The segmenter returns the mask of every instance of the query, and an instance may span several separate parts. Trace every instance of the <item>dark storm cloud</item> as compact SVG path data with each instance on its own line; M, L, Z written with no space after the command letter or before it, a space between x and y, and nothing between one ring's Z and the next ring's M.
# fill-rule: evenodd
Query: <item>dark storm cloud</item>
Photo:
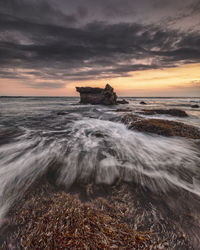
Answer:
M188 32L166 29L165 27L153 24L146 24L127 22L119 22L115 23L91 21L87 24L79 25L80 17L85 18L90 15L88 6L83 6L79 0L76 8L72 10L72 14L62 12L59 6L53 5L53 1L7 1L3 0L0 4L0 65L1 67L0 76L4 78L13 78L17 69L16 78L29 78L30 76L46 80L64 80L69 81L76 80L85 80L118 77L119 76L128 76L130 72L139 70L172 67L185 63L200 62L200 34L197 32ZM120 4L112 9L113 1L105 2L103 6L107 9L107 16L112 10L114 14L128 15L135 12L130 8L131 2L126 0L127 4L120 13ZM32 86L46 88L53 86L51 82L42 82L41 84Z
M182 4L180 8L178 8L175 15L170 15L164 16L161 20L162 24L168 27L174 27L172 26L178 27L182 27L183 30L188 28L188 30L194 30L200 32L200 26L199 28L200 22L199 14L200 12L200 1L198 0L194 0L192 1L188 1ZM163 4L164 3L158 0L155 0L155 2L159 5L156 7L160 6L160 9ZM177 2L172 1L172 3L173 5L177 3ZM165 3L167 4L170 3L166 1ZM175 5L174 8L175 9L176 9Z
M76 18L74 15L70 14L66 14L62 12L62 10L57 7L56 8L56 4L51 4L50 1L44 0L1 0L0 3L0 9L2 13L7 14L12 16L34 21L41 23L68 23L68 24L76 22Z
M8 69L9 70L4 69L6 70L0 70L0 76L3 76L4 78L11 79L24 79L24 80L28 78L24 76L23 76L20 74L16 72L13 72Z
M195 0L197 1L192 2L188 7L190 15L194 14L198 14L199 16L200 10L200 1L199 0Z
M133 2L125 0L123 1L105 1L105 3L103 5L103 11L102 11L106 17L111 17L109 16L116 17L123 16L123 17L128 15L129 16L133 16L137 13L136 12L134 9L134 2L132 1Z

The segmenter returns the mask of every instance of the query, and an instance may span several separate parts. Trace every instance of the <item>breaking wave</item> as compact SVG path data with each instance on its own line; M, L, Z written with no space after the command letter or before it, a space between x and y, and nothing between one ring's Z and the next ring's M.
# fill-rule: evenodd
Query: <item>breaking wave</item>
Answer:
M200 163L199 150L192 141L176 138L167 138L160 136L150 135L128 130L125 125L115 122L97 119L85 118L68 123L64 129L55 131L51 130L47 131L40 131L26 130L9 143L3 144L0 148L0 218L2 219L5 214L13 203L22 197L25 191L38 179L53 173L52 177L57 185L62 185L69 189L74 182L92 182L98 184L111 184L118 180L137 183L142 187L150 189L153 193L166 193L175 190L184 190L199 197L200 195Z

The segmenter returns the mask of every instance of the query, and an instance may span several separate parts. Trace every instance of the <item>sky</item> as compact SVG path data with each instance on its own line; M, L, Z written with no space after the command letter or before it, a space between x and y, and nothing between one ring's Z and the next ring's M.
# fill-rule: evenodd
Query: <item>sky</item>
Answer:
M200 97L200 0L80 0L0 0L0 95L45 96L73 96L78 94L75 90L76 86L104 87L107 82L113 87L119 96L178 96Z

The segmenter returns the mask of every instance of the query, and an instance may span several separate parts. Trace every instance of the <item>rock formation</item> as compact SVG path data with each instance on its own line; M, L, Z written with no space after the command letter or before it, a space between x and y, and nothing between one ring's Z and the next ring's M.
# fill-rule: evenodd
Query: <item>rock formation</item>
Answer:
M185 111L178 109L148 109L150 110L146 109L143 109L141 113L140 111L141 114L148 115L164 114L168 115L180 117L187 117L188 115Z
M179 122L167 120L157 119L145 119L139 116L131 114L127 114L121 119L122 123L126 124L128 128L132 130L136 130L142 132L152 133L164 136L179 136L194 139L200 139L200 130L197 128L191 125L189 125Z
M116 105L117 103L117 96L112 87L108 84L107 84L104 89L102 88L83 87L76 87L76 91L80 93L80 103L85 104L93 104L112 105Z

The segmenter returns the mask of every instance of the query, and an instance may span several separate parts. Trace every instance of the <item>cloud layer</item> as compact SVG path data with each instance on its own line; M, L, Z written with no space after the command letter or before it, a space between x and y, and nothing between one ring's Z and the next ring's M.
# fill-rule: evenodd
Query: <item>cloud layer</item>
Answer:
M60 5L55 1L17 1L2 0L0 4L0 78L36 80L37 78L44 84L38 85L47 88L56 85L48 81L75 81L113 78L120 76L127 76L132 72L140 70L173 67L184 64L200 62L200 32L194 27L185 30L177 27L172 28L168 25L163 25L163 15L160 23L153 20L148 24L140 20L146 17L139 14L147 3L147 1L137 1L123 1L104 1L101 2L101 11L98 12L91 1L85 1L89 4L81 5L81 1L77 1L73 4L68 1L60 1ZM159 1L151 0L149 6L150 11L167 9L165 19L169 16L167 11L170 5L162 6ZM190 1L189 10L180 9L180 13L185 13L185 19L188 13L196 15L196 8L200 8L196 1ZM176 22L176 17L169 17L168 20ZM62 87L64 83L58 83L57 87ZM134 9L133 2L136 4ZM44 81L47 81L45 86Z

